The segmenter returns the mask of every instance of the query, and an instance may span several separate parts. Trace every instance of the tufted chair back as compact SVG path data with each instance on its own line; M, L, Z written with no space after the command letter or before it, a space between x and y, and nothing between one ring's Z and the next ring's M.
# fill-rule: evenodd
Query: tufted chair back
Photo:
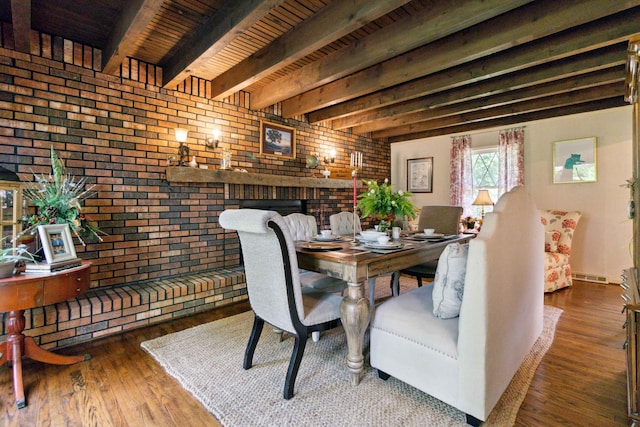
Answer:
M332 234L337 235L352 235L354 231L353 228L355 219L355 232L360 234L361 230L361 226L359 217L351 212L345 211L332 215L329 217Z
M291 235L295 241L308 240L314 236L316 236L318 231L315 216L307 215L300 213L293 213L283 217L283 218L289 229Z
M295 380L305 348L308 334L326 330L340 325L340 306L342 299L339 295L310 288L302 289L300 281L295 244L285 220L276 212L251 209L229 209L222 212L219 217L219 223L225 229L237 231L244 259L247 292L254 315L254 323L246 350L243 364L244 370L253 366L253 356L265 322L278 329L286 331L293 335L295 340L283 391L284 399L290 399L293 395Z

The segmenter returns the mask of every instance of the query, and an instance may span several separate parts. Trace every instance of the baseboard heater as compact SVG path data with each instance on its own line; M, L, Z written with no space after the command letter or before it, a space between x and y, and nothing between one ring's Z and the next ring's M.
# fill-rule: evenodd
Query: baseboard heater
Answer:
M600 276L591 274L579 273L572 273L572 277L577 280L604 284L608 284L609 280L604 276Z

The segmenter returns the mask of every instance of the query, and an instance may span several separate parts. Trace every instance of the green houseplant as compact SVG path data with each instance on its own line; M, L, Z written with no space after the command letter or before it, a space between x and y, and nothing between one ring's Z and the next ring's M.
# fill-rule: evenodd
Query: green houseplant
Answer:
M96 193L92 191L93 185L87 186L86 178L77 179L73 176L66 174L63 160L59 158L55 150L51 146L51 157L52 173L48 176L34 174L36 185L32 188L27 188L23 190L24 197L32 202L37 208L37 213L29 217L26 227L16 238L26 234L35 235L39 225L60 224L68 224L73 235L78 238L81 244L85 245L84 239L95 239L102 241L101 235L106 235L82 211L81 202Z
M410 200L412 193L403 191L393 191L388 179L386 177L382 184L378 185L376 181L372 180L364 181L364 184L368 187L367 191L358 195L358 200L357 207L361 213L361 218L365 218L370 216L380 221L378 225L378 231L385 231L389 229L394 218L403 218L406 216L412 219L416 216L416 208Z
M1 244L2 248L0 250L0 278L6 278L12 276L17 265L20 261L28 261L35 262L35 258L28 250L27 245L21 244L14 248L4 238Z

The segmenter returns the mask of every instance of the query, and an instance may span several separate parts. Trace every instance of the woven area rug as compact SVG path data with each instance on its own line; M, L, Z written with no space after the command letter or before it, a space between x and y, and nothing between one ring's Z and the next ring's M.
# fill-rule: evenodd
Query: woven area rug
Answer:
M293 343L291 336L279 343L269 327L265 326L254 357L254 366L249 370L242 370L242 362L253 319L251 311L144 342L140 345L148 352L225 426L466 426L465 417L462 412L393 378L386 381L378 379L376 371L365 362L366 374L358 386L350 386L346 365L346 340L342 327L323 333L319 342L308 341L296 382L294 397L287 401L282 398L284 382ZM563 310L545 305L544 331L484 425L512 426L538 365L553 341L556 324Z

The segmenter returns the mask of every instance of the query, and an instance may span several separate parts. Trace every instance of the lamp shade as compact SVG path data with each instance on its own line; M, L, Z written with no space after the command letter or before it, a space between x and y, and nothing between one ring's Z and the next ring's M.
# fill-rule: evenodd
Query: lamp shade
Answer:
M180 142L186 142L188 135L188 130L183 128L175 128L175 136L177 141Z
M472 205L488 206L493 205L493 201L492 201L490 196L488 190L479 190L478 194Z

